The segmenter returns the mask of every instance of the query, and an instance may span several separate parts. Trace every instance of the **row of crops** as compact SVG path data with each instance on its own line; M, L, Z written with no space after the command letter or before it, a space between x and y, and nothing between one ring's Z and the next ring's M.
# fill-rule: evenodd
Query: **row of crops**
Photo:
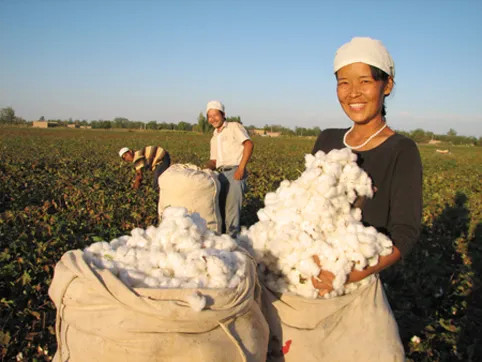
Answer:
M65 251L85 246L99 240L109 240L128 233L134 227L146 227L157 222L157 196L150 186L150 179L138 192L132 189L133 172L129 165L121 163L116 151L123 146L137 147L159 144L169 150L173 162L203 165L209 155L209 135L175 132L68 130L54 129L0 128L0 355L3 360L51 360L56 348L54 331L55 310L47 294L55 265ZM392 308L397 318L408 359L415 361L482 360L482 295L481 288L482 251L480 236L482 230L480 186L482 171L482 149L477 147L449 147L450 154L438 154L431 146L421 146L424 174L424 204L422 237L414 252L405 260L386 272L382 276ZM249 166L248 191L242 218L243 225L252 225L256 220L256 211L263 206L263 198L266 193L275 189L283 179L295 179L303 170L303 154L311 151L315 139L303 138L260 138L255 138L255 151Z

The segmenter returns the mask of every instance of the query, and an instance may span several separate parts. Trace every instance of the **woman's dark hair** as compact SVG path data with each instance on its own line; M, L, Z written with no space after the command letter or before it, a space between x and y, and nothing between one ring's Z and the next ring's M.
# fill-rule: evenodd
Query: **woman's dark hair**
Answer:
M380 69L374 66L370 65L371 74L374 80L377 81L381 81L385 83L389 80L389 75ZM381 115L382 113L382 117L386 117L386 109L384 101L383 100Z

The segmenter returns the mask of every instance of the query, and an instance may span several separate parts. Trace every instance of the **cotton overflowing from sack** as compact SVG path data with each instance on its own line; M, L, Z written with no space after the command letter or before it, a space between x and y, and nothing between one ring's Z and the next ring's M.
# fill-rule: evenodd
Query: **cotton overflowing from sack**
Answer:
M94 243L84 249L84 259L94 266L101 268L108 269L129 287L160 288L235 288L245 276L247 260L251 258L245 252L240 250L234 239L227 235L219 235L207 229L206 222L197 213L189 214L185 208L168 207L163 211L159 226L150 226L146 229L136 228L131 231L131 235L126 235L113 239L109 243L104 241ZM203 310L195 305L194 309Z
M260 279L271 289L281 293L288 292L310 298L317 298L318 292L311 283L311 278L319 276L320 267L312 256L317 256L324 270L330 271L335 277L333 281L333 290L322 297L329 298L349 293L364 285L370 283L372 278L367 278L357 283L346 284L347 276L353 269L361 270L367 266L377 264L379 256L391 254L393 245L389 238L372 227L365 227L361 221L361 210L353 206L357 197L373 197L371 179L356 163L357 156L347 148L339 150L334 150L326 154L320 151L313 155L305 155L305 170L298 179L292 181L284 180L275 192L268 193L265 198L265 207L258 211L259 221L248 229L243 229L238 241L251 251L258 262Z
M361 287L349 294L329 299L316 299L306 298L287 293L277 294L264 287L263 294L263 312L270 327L270 338L267 362L333 362L337 361L382 362L400 362L405 361L403 346L400 339L397 325L383 289L381 282L377 276L370 284Z
M263 312L270 327L269 361L403 361L404 353L397 326L377 275L372 275L356 283L346 284L348 274L354 269L362 270L366 267L377 264L380 256L391 254L393 245L389 238L372 227L365 227L361 222L361 210L354 206L358 197L373 197L372 183L368 176L356 163L357 156L348 149L332 151L326 154L320 151L314 155L305 155L305 170L296 181L283 181L275 192L266 194L265 207L258 212L259 221L248 229L243 229L238 239L254 256L258 263L258 273L263 285ZM321 268L334 274L333 290L320 297L311 280L319 275ZM318 256L321 266L316 263L314 255Z
M83 251L75 250L65 253L57 264L48 294L57 308L56 333L58 347L54 361L266 361L269 329L259 307L261 290L257 280L255 261L226 235L217 236L207 229L205 221L197 215L188 215L185 209L169 208L164 211L162 220L158 228L134 229L130 235L91 245Z
M183 207L187 209L189 213L198 212L206 222L209 229L216 232L222 233L222 220L219 207L219 200L220 184L216 173L207 169L202 170L197 166L190 164L173 164L164 172L160 175L158 180L159 188L159 195L158 212L160 217L164 209L170 206L175 207Z

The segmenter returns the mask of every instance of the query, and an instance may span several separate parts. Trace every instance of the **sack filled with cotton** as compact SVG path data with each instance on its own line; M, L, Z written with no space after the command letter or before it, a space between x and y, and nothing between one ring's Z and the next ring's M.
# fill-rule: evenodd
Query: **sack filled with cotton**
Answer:
M146 229L133 229L130 235L125 235L108 242L95 243L82 250L75 250L65 253L57 264L49 293L57 309L56 333L58 346L56 359L78 361L92 360L103 361L135 360L140 361L184 361L196 356L196 360L203 361L223 360L226 356L232 361L265 361L268 339L268 327L259 307L260 290L257 281L255 261L227 235L217 235L208 229L205 221L197 214L188 214L185 208L166 208L158 227L151 226Z
M361 210L353 205L359 197L373 198L372 184L369 177L356 163L357 156L348 149L332 150L326 154L319 150L315 155L305 155L305 171L294 181L283 180L277 190L266 195L264 208L258 211L259 221L247 229L243 229L237 241L250 251L258 263L258 273L263 286L263 311L270 326L270 358L291 361L303 360L308 361L325 360L321 356L329 356L334 360L342 358L340 344L347 343L359 333L372 333L377 334L375 327L392 337L398 331L395 324L385 323L385 317L372 314L387 313L389 307L377 276L372 275L358 282L346 284L348 274L354 269L361 270L368 266L377 264L379 256L392 253L392 241L373 227L365 227L361 221ZM320 266L334 275L333 290L320 297L319 290L314 287L311 280L320 274ZM345 324L351 330L339 336L333 326ZM363 314L363 303L372 315ZM359 326L351 326L351 320L359 320ZM374 304L382 305L381 309L371 308Z
M170 207L183 207L187 209L189 213L199 213L201 217L205 220L209 229L215 232L221 233L222 227L222 220L219 205L219 199L220 185L217 174L213 171L206 169L202 170L198 166L191 164L174 164L159 176L158 182L159 186L159 192L158 213L160 219L165 208Z

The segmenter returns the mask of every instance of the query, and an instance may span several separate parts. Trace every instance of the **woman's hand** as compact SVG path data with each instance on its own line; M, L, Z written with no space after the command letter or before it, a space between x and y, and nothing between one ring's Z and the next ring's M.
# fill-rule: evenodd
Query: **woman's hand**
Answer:
M311 280L314 287L319 290L319 296L322 296L332 291L333 287L332 283L334 279L334 274L326 270L321 269L320 274L316 277L311 277ZM316 264L321 267L319 257L316 255L314 255L313 258Z

